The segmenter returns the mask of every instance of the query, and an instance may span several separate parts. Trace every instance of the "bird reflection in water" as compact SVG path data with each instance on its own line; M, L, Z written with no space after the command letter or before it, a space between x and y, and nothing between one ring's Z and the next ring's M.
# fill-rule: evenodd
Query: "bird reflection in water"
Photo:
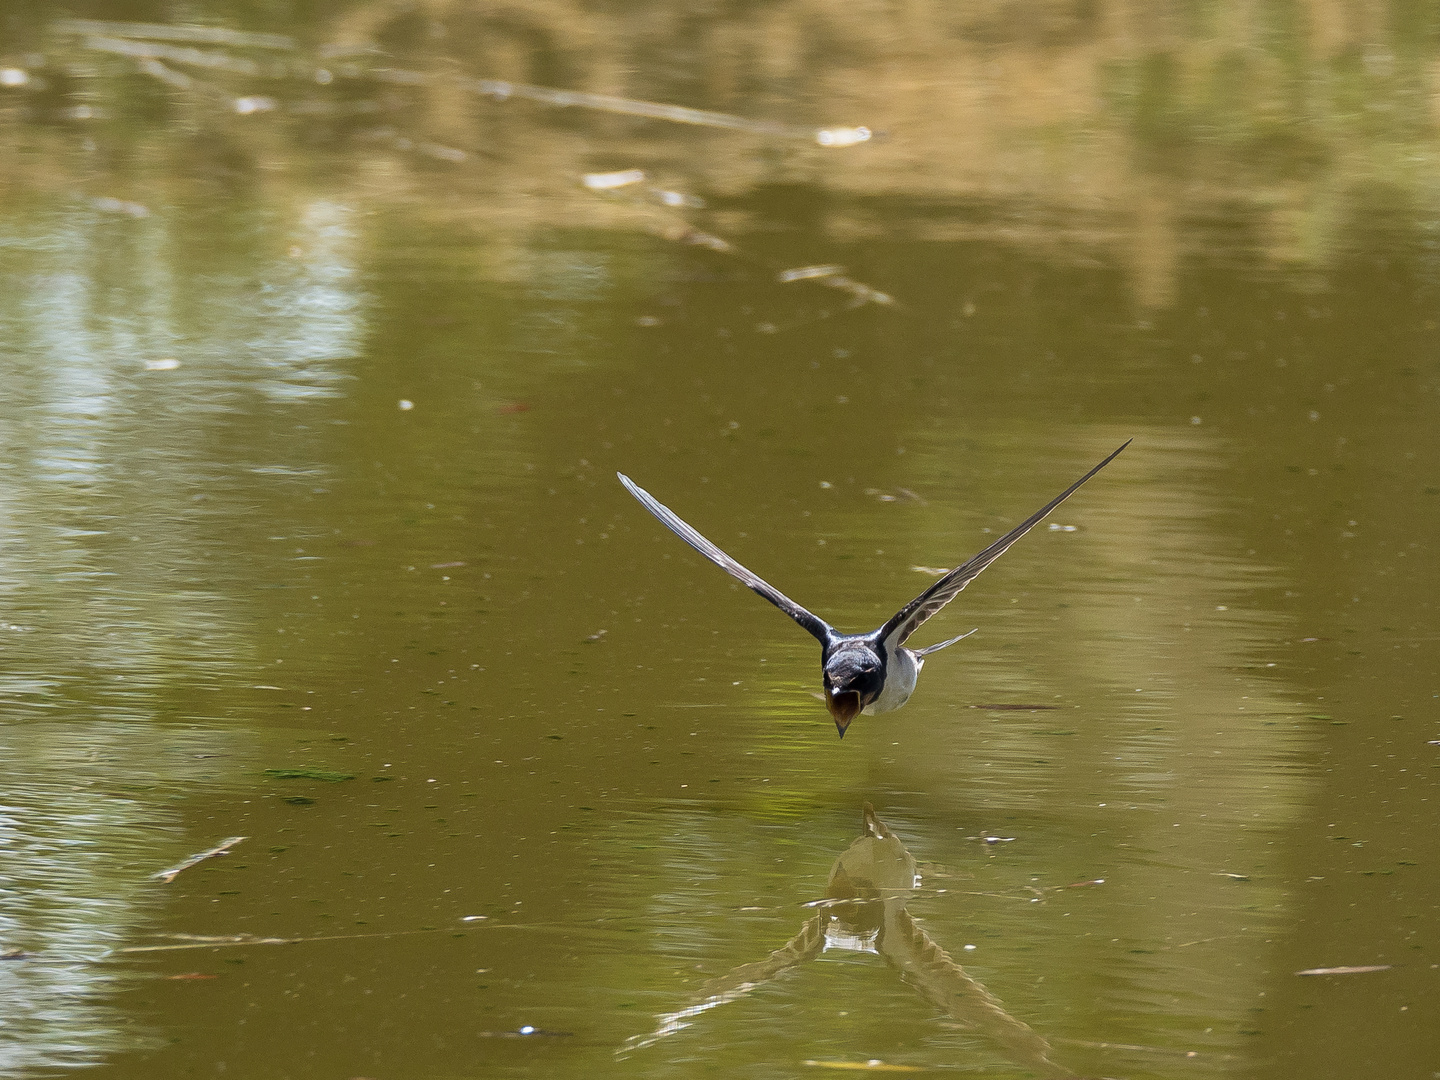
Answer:
M967 1029L983 1035L1002 1049L1009 1060L1046 1078L1074 1078L1076 1074L1053 1061L1048 1041L1006 1010L1001 1002L938 945L906 910L908 900L920 882L914 857L867 803L863 806L863 832L839 857L830 872L825 898L810 905L818 910L789 942L758 962L742 965L702 986L689 1007L660 1016L654 1032L632 1038L617 1052L622 1055L641 1050L690 1026L703 1013L741 997L830 949L875 953L884 958L919 995Z

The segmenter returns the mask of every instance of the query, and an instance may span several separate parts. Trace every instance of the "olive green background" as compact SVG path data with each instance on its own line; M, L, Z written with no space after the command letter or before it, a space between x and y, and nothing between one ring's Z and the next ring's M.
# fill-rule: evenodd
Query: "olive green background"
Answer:
M63 15L291 34L295 50L178 43L290 69L252 74L175 63L183 89L57 22L53 4L8 3L0 14L0 66L27 73L0 96L0 952L0 1074L29 1077L87 1065L120 1077L793 1077L864 1063L1000 1077L1043 1075L986 1031L939 1011L879 955L839 948L647 1040L712 980L779 949L807 920L868 801L920 864L909 914L1075 1077L1424 1078L1440 1075L1440 691L1436 627L1440 390L1440 22L1428 4L1355 1L663 4L429 3L72 4ZM874 627L933 579L913 568L955 566L1130 437L1135 444L917 635L916 645L981 628L931 661L904 711L857 720L841 743L820 702L814 641L665 532L613 479L622 469L743 562L844 630ZM853 147L470 94L455 76L505 79L701 108L803 128L868 125L878 137ZM776 274L830 263L895 301L854 306L852 293ZM146 876L237 834L248 840L164 885ZM648 181L608 193L586 190L584 174L638 167ZM175 934L326 940L124 952L201 942ZM271 777L267 768L353 773L344 781ZM1348 964L1388 970L1322 977L1295 972ZM420 86L375 76L376 67L424 73Z

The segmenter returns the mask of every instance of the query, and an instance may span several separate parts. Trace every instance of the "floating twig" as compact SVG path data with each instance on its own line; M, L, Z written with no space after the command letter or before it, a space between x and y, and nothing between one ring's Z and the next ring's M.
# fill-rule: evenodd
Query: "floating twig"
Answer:
M274 937L257 937L250 935L239 935L204 937L197 935L174 935L172 936L197 939L177 944L121 947L113 952L126 954L256 945L286 945L313 942L399 936L446 932L456 932L447 928L437 928L432 930L415 930L286 938Z
M174 866L151 875L150 879L170 883L182 872L210 858L224 855L232 848L248 838L243 836L234 836L226 839L219 844L212 848L191 856Z
M827 147L852 146L869 140L873 133L866 127L815 128L772 121L756 120L730 114L580 91L574 91L520 83L483 79L467 81L466 85L475 92L501 100L517 97L564 107L578 107L694 125L724 128L758 134L801 139Z
M1117 1050L1150 1053L1194 1059L1202 1056L1208 1060L1237 1061L1237 1055L1216 1052L1209 1050L1201 1052L1170 1047L1085 1040L1057 1036L1053 1041L1072 1046L1104 1050Z
M248 58L232 56L226 53L119 38L92 36L85 39L85 46L93 50L127 56L138 59L167 60L171 62L247 75L256 75L261 73L260 66Z
M842 265L815 265L788 269L778 272L776 280L781 283L811 280L817 283L849 293L855 306L870 303L885 305L894 305L894 298L846 276ZM918 496L903 489L898 489L919 500Z
M847 147L869 141L874 133L866 126L817 128L774 121L758 120L725 113L608 95L492 79L457 79L458 84L478 94L500 101L519 98L562 107L574 107L700 126L723 128L770 136L805 140L827 148ZM423 72L391 68L374 68L367 73L376 79L404 85L425 85L437 78Z
M868 303L880 305L895 305L894 297L842 275L830 275L817 279L817 283L849 293L852 298L852 306L859 306Z
M1392 969L1393 965L1379 965L1342 966L1323 968L1315 968L1298 971L1294 974L1301 976L1309 976L1364 973L1383 971Z
M703 247L722 253L736 255L740 254L734 245L721 238L686 225L683 225L660 232L664 238L680 243Z
M242 47L293 50L296 46L295 40L289 36L271 33L238 31L214 26L172 25L131 22L69 19L58 21L54 26L59 32L85 35L195 42Z
M672 242L706 248L747 262L771 274L779 284L807 281L846 293L850 297L845 307L852 309L871 304L882 306L899 306L893 297L845 275L845 267L837 264L816 265L779 269L765 260L748 253L721 237L699 230L686 222L673 217L667 222L661 221L653 229L658 235ZM652 202L670 209L704 207L704 201L695 197L646 185L647 175L641 168L586 174L581 178L584 187L598 194L616 195L638 204ZM757 325L756 330L763 333L779 333L829 317L831 312L824 310L816 314L784 325L764 322ZM924 503L923 499L908 489L899 489L905 497ZM895 501L897 496L882 494L882 500Z
M191 90L194 84L194 80L186 74L169 67L157 59L147 56L137 57L137 66L141 72L159 80L179 90Z
M781 283L786 283L828 277L844 273L846 267L836 264L821 265L800 267L783 270L777 273L776 280Z

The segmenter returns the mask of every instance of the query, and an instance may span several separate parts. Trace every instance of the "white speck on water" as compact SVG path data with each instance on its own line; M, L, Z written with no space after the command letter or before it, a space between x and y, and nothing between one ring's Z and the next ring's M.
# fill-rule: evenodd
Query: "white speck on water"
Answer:
M827 147L845 147L868 141L872 136L871 130L863 125L851 128L846 127L822 129L817 130L815 134L815 140L819 145Z
M597 173L585 174L582 178L582 184L591 190L610 190L641 182L646 179L646 174L641 170L634 169L607 173Z

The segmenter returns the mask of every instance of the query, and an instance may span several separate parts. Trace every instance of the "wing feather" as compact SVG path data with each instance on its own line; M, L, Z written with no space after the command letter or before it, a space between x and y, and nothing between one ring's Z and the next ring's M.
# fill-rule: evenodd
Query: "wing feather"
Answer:
M888 649L898 647L921 625L951 601L976 577L1019 539L1041 521L1134 441L1128 441L1030 517L960 566L946 574L904 607L883 626L878 636Z
M634 497L659 520L693 548L752 590L784 612L823 644L827 643L834 634L833 629L823 620L789 598L724 552L622 473L617 473L619 480Z

